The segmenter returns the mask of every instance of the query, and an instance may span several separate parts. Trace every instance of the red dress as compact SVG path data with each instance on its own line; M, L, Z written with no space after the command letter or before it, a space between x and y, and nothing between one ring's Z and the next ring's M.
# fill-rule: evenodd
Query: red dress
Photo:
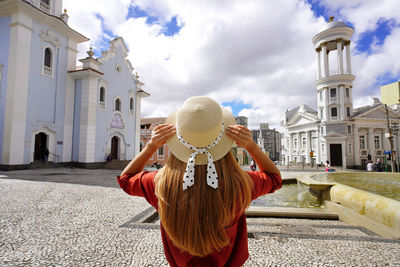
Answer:
M227 228L227 232L230 239L230 245L226 247L220 252L216 251L204 257L200 257L194 256L174 246L174 245L167 235L162 225L161 228L162 240L165 254L168 261L171 266L242 266L249 256L248 250L247 229L245 213L237 214L231 225ZM144 197L157 211L158 208L158 200L155 194L155 189L154 178L157 172L148 172L144 171L132 176L126 175L117 178L119 185L127 194ZM281 188L281 177L274 174L269 174L252 171L253 172L247 172L251 178L254 184L252 195L253 200L262 195L273 192L277 189Z

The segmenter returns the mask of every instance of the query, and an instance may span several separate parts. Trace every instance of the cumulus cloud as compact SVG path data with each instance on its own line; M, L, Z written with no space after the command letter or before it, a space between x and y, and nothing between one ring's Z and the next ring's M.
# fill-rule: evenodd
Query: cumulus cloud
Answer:
M318 17L312 12L310 4L302 0L262 1L214 0L198 1L172 0L166 1L147 0L89 1L65 0L63 5L69 9L70 25L92 39L92 43L98 43L103 37L104 30L110 30L114 35L122 36L130 49L129 58L151 96L142 100L142 117L159 116L166 116L187 98L196 95L207 95L215 99L220 103L239 101L251 107L241 110L238 115L247 116L251 128L258 127L259 123L267 122L273 127L278 127L280 113L304 103L315 108L317 99L314 83L316 76L316 55L311 39L326 22L323 17ZM377 81L382 74L395 76L399 74L400 59L396 49L400 36L399 30L393 23L393 30L381 45L375 43L371 53L355 53L354 49L362 32L374 30L380 18L384 17L398 21L396 1L385 1L372 9L365 20L365 13L375 1L341 1L322 1L321 4L344 19L353 23L356 31L353 47L353 70L357 76L354 86L354 100L367 95L377 96ZM129 5L139 8L159 20L149 25L145 18L127 18ZM182 28L176 35L165 36L165 24L174 17ZM367 102L356 100L357 105Z

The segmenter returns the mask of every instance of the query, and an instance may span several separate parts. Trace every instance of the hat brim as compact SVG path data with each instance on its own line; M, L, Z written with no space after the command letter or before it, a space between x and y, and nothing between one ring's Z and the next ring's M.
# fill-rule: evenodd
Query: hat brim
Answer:
M234 141L225 134L225 128L232 125L236 125L236 121L232 113L228 110L222 107L221 106L223 117L222 117L224 124L224 131L223 135L221 139L216 146L209 149L209 151L213 158L214 162L224 157L229 151L233 145ZM194 151L188 148L179 141L176 134L166 142L168 146L171 153L177 158L181 161L187 162L190 156ZM203 165L207 164L207 158L205 154L197 154L195 165ZM167 117L166 122L167 124L171 124L176 126L176 117L177 109ZM214 137L217 138L217 136Z

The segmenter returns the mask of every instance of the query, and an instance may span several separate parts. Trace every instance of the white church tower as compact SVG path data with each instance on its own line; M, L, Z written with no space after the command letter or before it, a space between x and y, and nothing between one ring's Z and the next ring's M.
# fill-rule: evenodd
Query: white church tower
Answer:
M348 140L348 134L352 132L352 124L349 120L353 116L352 83L356 77L352 75L351 62L350 40L354 30L343 22L337 21L333 21L334 17L330 17L328 23L314 36L312 40L317 52L317 78L315 85L317 88L317 105L318 119L320 120L319 129L320 142L319 147L321 154L320 160L324 162L329 159L333 165L346 167L347 156L349 151L347 146Z
M400 114L390 109L388 115L385 106L376 98L373 104L353 109L353 82L356 78L352 73L350 43L354 30L343 22L334 21L332 16L312 39L317 55L317 79L315 83L317 91L317 110L303 104L281 114L281 125L283 129L282 137L281 160L283 164L302 162L306 164L311 163L325 164L328 160L331 166L346 168L365 168L367 161L379 159L383 160L385 156L384 152L389 150L389 142L385 135L387 131L387 116L392 123L400 123Z
M351 72L350 39L354 31L351 27L348 27L345 23L338 21L333 21L334 17L330 17L330 21L315 35L312 41L315 46L317 54L317 80L315 84L317 88L318 96L318 116L321 122L330 123L347 120L353 114L352 95L352 83L356 77Z

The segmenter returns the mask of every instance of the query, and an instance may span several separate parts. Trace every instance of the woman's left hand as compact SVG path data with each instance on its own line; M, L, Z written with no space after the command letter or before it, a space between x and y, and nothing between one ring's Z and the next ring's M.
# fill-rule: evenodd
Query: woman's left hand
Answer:
M150 141L144 148L127 166L120 175L122 176L126 174L134 175L143 170L145 166L148 161L157 150L170 138L176 133L176 127L170 124L160 124L153 129Z
M174 125L168 124L161 124L157 126L152 130L151 139L149 142L149 145L154 145L157 149L163 145L166 141L176 133L176 129Z

